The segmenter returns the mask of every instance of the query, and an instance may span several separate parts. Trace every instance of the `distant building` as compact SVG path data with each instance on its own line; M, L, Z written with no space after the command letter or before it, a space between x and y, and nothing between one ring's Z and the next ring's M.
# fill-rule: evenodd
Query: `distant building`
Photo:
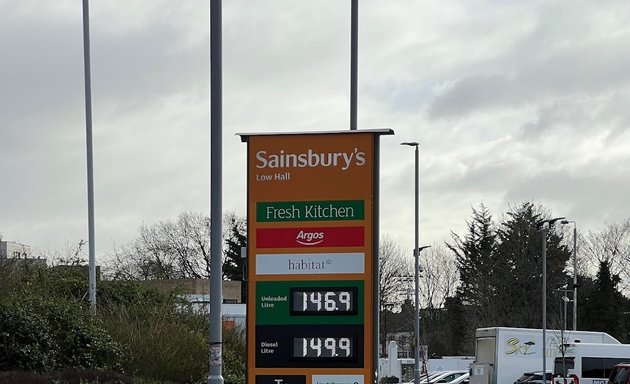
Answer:
M172 279L150 280L142 281L142 283L155 288L163 292L168 292L177 291L184 295L190 295L191 298L197 298L209 295L210 291L209 286L209 279L195 279L190 278L186 279ZM232 281L222 280L222 302L226 304L241 304L241 281Z
M46 267L46 259L33 258L31 252L31 246L11 241L3 241L0 235L0 264L3 266L19 267L26 266L33 266Z
M210 298L209 279L167 279L165 280L152 280L142 281L143 284L153 287L163 292L177 292L183 296L186 300L192 304L192 307L196 312L208 314L210 309ZM246 315L246 304L241 302L241 281L232 281L222 280L222 313L223 325L225 329L231 329L236 328L245 329Z
M245 330L246 324L246 304L238 303L223 303L221 307L224 328L231 329L238 327ZM193 309L197 312L201 313L208 314L210 310L210 295L196 294L188 294L184 296L192 305Z
M27 245L16 242L8 241L3 241L0 237L0 259L5 259L9 258L16 259L24 259L31 258L31 247Z

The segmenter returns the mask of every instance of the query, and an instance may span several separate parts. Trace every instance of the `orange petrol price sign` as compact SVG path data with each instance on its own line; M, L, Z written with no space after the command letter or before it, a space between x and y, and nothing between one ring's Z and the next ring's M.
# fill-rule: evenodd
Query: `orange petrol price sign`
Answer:
M318 133L241 135L247 143L248 173L247 331L248 359L247 384L370 384L375 380L377 325L377 282L378 147L380 135L394 133L388 129Z

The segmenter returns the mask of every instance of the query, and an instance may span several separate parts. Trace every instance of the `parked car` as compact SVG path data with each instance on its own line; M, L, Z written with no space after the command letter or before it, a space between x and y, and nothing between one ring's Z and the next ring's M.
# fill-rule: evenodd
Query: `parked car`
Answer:
M547 380L543 381L542 374L540 373L534 375L525 382L522 384L552 384L553 382L553 376L551 372L547 372L546 379Z
M445 371L438 375L428 380L428 384L434 384L438 383L442 384L446 383L450 383L460 377L470 373L466 370L458 370L456 371Z
M445 372L443 371L435 371L437 372L428 373L427 375L423 375L420 379L420 383L423 384L427 384L431 382L437 377L443 374ZM413 380L412 383L410 384L413 384Z
M427 384L429 378L429 380L443 373L442 371L436 371L438 372L433 372L429 374L422 374L420 377L420 383L423 384ZM408 382L402 382L399 384L414 384L413 377L412 380Z
M614 366L609 377L608 384L630 384L630 362L626 363L620 363Z
M523 375L518 378L514 383L515 384L520 384L526 381L530 378L536 373L538 373L535 371L531 371L527 372L524 372Z
M469 380L470 374L471 373L467 372L465 374L454 379L448 382L442 381L441 380L436 383L456 384L469 384Z
M542 384L543 380L542 375L542 371L530 371L526 372L513 383L515 384ZM547 371L546 380L547 383L551 383L552 379L552 373Z

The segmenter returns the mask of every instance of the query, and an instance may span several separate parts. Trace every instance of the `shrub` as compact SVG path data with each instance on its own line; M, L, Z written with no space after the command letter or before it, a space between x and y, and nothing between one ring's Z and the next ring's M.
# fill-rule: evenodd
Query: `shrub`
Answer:
M47 371L65 368L119 369L123 358L121 348L105 331L97 319L90 316L86 309L76 302L59 299L17 296L12 301L0 301L0 337L4 345L4 351L0 351L0 370L21 369Z
M93 316L88 309L87 296L87 276L76 269L49 269L38 265L22 264L8 268L0 263L0 383L93 383L128 383L126 376L103 376L103 370L129 374L137 384L206 383L208 374L208 316L194 312L174 291L166 294L135 281L99 281L97 315ZM244 384L246 350L243 329L227 330L223 331L223 376L226 384Z
M171 303L158 306L138 304L134 306L123 306L111 307L100 312L103 321L112 337L126 348L128 357L123 364L124 371L135 376L186 383L198 382L207 376L207 368L208 362L206 324L200 316L187 312L179 313Z
M42 373L18 371L0 372L0 384L14 384L18 383L23 384L93 384L138 384L128 377L124 375L115 372L87 370L64 370L59 372L46 372Z
M0 370L45 370L52 369L57 365L56 344L48 331L44 317L21 303L8 303L0 302L0 345L4 346L0 350Z
M123 364L123 370L133 376L184 383L206 383L208 374L208 319L207 315L197 313L185 307L165 303L158 306L138 304L134 306L109 307L107 310L103 309L100 313L112 337L126 348L129 357ZM223 330L223 367L222 374L226 384L244 384L246 368L246 348L244 331L239 328Z
M246 359L247 351L244 330L240 328L234 328L232 329L224 329L223 334L223 369L222 373L226 384L245 384L246 368Z

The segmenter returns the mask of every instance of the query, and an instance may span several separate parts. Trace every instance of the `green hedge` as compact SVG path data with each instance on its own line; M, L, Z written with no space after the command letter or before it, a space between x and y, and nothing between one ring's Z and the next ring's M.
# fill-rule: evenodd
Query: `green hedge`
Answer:
M194 312L173 292L165 294L134 281L99 281L97 285L97 311L95 315L90 312L87 300L87 276L72 269L65 270L25 265L18 268L3 268L0 264L0 383L11 374L29 376L36 384L55 376L58 383L74 382L55 375L70 369L79 373L74 377L84 377L76 383L90 383L91 372L109 372L133 378L131 382L147 384L164 383L206 383L208 372L208 317ZM246 368L246 349L243 330L223 330L223 376L226 384L244 384ZM97 382L104 383L102 374Z
M119 370L123 359L122 350L119 344L110 337L98 319L91 316L78 303L59 299L21 296L9 301L0 301L0 342L4 347L0 349L0 370L26 370L47 371L65 368L82 368Z

